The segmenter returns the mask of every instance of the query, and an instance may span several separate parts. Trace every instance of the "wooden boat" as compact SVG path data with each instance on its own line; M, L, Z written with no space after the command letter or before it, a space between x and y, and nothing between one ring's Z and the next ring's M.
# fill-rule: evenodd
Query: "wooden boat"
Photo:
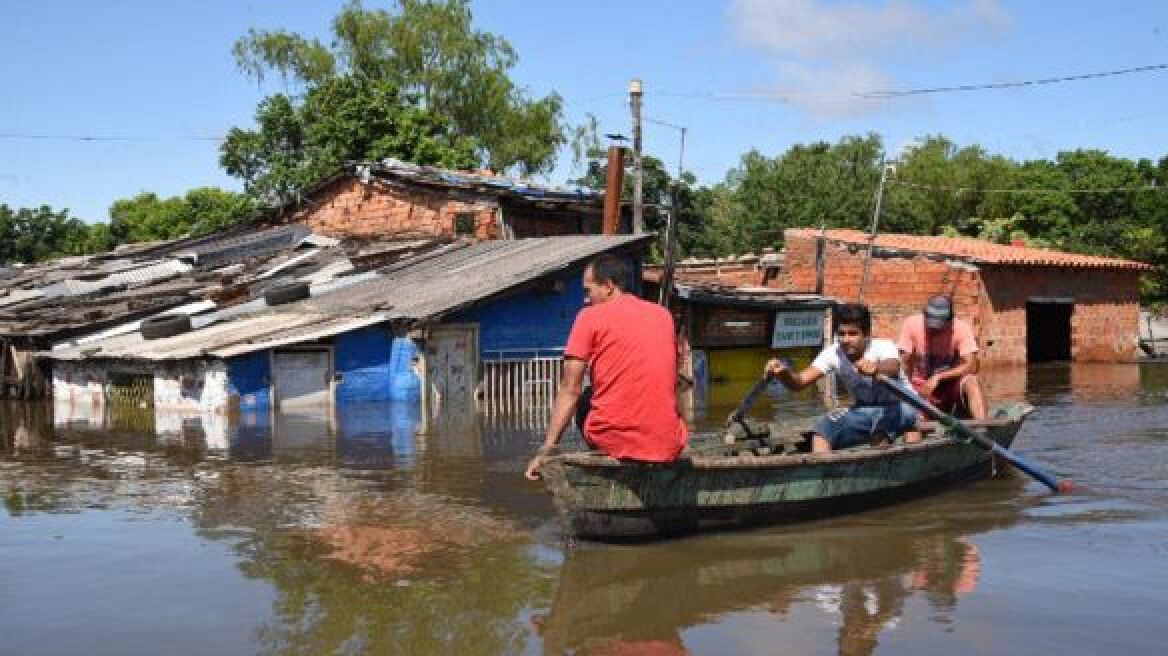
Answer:
M923 494L942 487L964 483L992 473L992 455L983 448L941 433L937 425L927 425L924 440L915 444L897 444L882 448L860 447L823 454L797 453L758 455L747 450L736 455L711 454L707 443L694 442L678 460L664 465L621 461L593 452L568 453L547 458L540 471L568 533L578 537L604 540L641 539L747 525L791 521L853 511ZM1031 408L1024 403L997 407L989 420L965 424L1008 449Z

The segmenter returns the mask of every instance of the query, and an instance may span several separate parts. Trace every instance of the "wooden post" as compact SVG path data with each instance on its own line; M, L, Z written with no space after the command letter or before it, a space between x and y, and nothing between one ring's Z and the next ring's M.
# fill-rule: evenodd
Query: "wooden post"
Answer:
M816 259L815 261L816 271L815 294L822 295L824 290L824 285L826 249L826 225L824 224L821 228L820 236L816 240Z
M668 308L670 299L673 289L674 272L676 263L678 214L679 195L676 185L672 193L671 205L666 230L664 262L659 292L659 304Z
M603 209L602 235L614 235L618 233L620 224L620 205L623 180L623 170L624 148L616 145L609 147L608 152L606 187Z

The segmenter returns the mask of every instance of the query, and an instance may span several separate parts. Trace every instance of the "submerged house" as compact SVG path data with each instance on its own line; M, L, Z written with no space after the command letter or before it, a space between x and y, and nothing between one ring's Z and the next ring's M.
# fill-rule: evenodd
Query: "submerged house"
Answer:
M673 284L670 306L682 337L683 362L693 384L690 388L688 402L693 406L734 404L740 399L744 390L758 380L765 364L770 358L781 355L798 367L806 366L831 338L831 311L835 304L833 299L821 295L790 292L752 284L728 285L721 282L710 282L709 277L678 270L679 279ZM659 271L653 270L645 273L647 287L651 297L659 291Z
M63 259L31 266L0 269L0 398L40 398L50 391L45 369L37 364L36 353L83 337L138 330L138 321L164 313L197 315L255 301L270 289L313 273L312 284L385 266L413 251L424 250L458 239L510 239L551 235L600 234L603 196L593 190L556 187L479 172L462 172L389 160L356 164L320 183L293 206L279 208L262 217L257 226L242 226L202 237L124 246L108 254Z
M141 320L162 314L185 315L203 313L260 298L270 289L308 275L324 280L343 273L351 273L363 264L349 260L363 248L311 233L305 226L293 225L267 229L241 228L203 237L130 245L100 255L66 258L31 266L6 268L0 276L0 370L3 380L0 395L9 398L40 398L50 389L45 369L37 363L36 354L57 345L75 343L89 336L137 330Z
M1096 362L1129 362L1135 360L1139 333L1139 280L1153 267L1139 262L1003 244L967 238L881 234L874 241L862 298L873 310L874 334L895 337L902 319L921 310L930 295L943 294L953 298L957 316L971 322L979 341L983 362L1014 363L1057 361ZM844 301L859 301L868 247L868 234L853 230L787 229L783 267L774 283L784 290L826 294Z
M336 277L312 286L305 297L282 304L234 308L202 316L185 331L149 339L139 331L63 345L44 354L52 365L53 392L57 403L97 407L130 395L164 412L196 415L242 413L246 422L266 422L272 410L328 418L338 404L398 400L423 404L425 418L438 419L457 410L486 410L550 402L556 386L564 341L583 299L580 275L588 260L607 252L628 258L639 282L641 257L652 235L559 237L473 242L455 241L361 274Z

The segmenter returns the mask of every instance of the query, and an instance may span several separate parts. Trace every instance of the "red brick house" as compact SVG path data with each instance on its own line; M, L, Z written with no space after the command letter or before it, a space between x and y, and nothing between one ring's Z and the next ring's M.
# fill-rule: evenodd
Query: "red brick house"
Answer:
M1136 360L1139 310L1139 278L1153 267L1142 263L1035 248L997 244L976 239L885 234L876 237L862 299L873 309L875 335L895 337L902 319L920 310L931 294L947 294L954 299L957 315L971 322L980 341L984 362L1017 363L1068 360L1080 362L1128 362ZM790 229L785 232L785 262L775 284L790 291L819 293L847 302L859 301L868 234L853 230Z
M601 233L602 194L590 190L560 188L506 178L484 172L464 172L420 166L394 160L359 164L330 178L312 190L294 207L277 212L278 222L303 222L315 232L335 237L369 237L391 235L472 236L483 239L593 234Z

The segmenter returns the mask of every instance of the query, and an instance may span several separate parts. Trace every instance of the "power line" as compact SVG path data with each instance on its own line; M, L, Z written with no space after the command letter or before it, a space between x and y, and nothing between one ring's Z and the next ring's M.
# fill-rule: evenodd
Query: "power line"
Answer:
M1168 187L1153 184L1134 187L1092 188L1059 189L1053 188L1038 188L984 189L969 187L954 187L916 183L904 180L890 179L887 183L909 188L930 191L945 191L957 194L964 193L1033 194L1085 194L1108 193L1125 193L1155 191L1167 191Z
M915 95L1000 89L1026 87L1103 78L1159 71L1168 69L1168 64L1155 64L1130 68L1055 77L1009 82L990 83L898 90L881 90L865 92L857 92L852 95L864 98L890 98Z
M189 135L91 135L6 132L8 133L0 133L0 139L17 140L49 140L95 142L138 142L161 141L223 141L225 137Z
M795 91L785 91L750 93L706 92L672 92L668 91L650 92L645 94L672 98L714 100L774 102L788 103L801 100L839 101L862 99L876 100L918 95L1030 87L1161 71L1168 70L1168 64L1154 64L1138 67L1017 81L929 87L924 88L850 91L833 94L814 93Z

